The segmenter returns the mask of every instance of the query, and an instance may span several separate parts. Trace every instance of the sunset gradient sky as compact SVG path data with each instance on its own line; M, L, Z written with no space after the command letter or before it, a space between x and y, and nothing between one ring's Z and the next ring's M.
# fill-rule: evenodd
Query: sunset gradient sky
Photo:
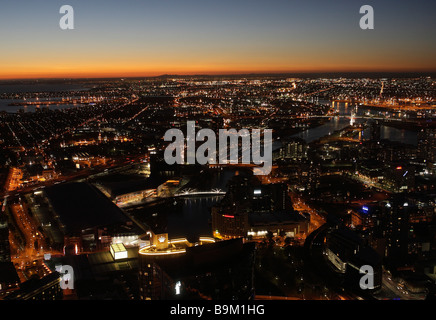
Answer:
M382 0L378 1L356 0L333 1L323 0L220 0L104 0L39 0L0 0L0 79L25 78L52 78L152 76L163 74L206 74L363 71L436 71L436 0ZM359 25L359 7L366 4L373 5L375 13L375 30L360 30ZM73 6L75 13L75 30L63 30L59 29L60 7L65 4Z

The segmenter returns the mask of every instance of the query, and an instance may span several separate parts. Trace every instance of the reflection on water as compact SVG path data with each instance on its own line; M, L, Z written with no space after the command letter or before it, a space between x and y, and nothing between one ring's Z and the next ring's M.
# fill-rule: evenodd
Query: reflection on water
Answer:
M223 196L213 196L209 197L196 197L178 198L177 201L183 201L183 207L181 212L174 212L167 215L167 230L173 239L174 238L190 236L194 237L205 236L212 236L211 223L210 225L211 209L212 206L220 202Z
M20 103L24 101L22 100L0 99L0 112L5 111L11 113L16 113L20 110L23 110L25 112L34 112L38 109L42 110L46 108L50 110L56 110L82 106L79 104L62 104L44 105L36 106L38 105L16 106L11 106L8 104L15 103Z
M377 111L372 111L362 108L357 108L356 106L340 102L331 102L332 105L335 109L339 116L331 118L331 120L320 126L303 131L292 136L304 139L308 143L312 142L320 138L333 133L334 131L342 129L349 125L350 125L350 119L352 114L359 116L370 114L380 116ZM381 139L386 139L416 145L417 143L417 133L412 131L394 128L386 126L382 126L381 135ZM366 120L358 118L354 120L355 124L361 123ZM329 103L329 102L320 100L320 103Z
M181 237L190 236L194 237L205 236L212 236L212 232L210 220L211 216L211 207L220 202L224 196L222 195L212 195L210 196L178 197L176 201L181 201L182 209L171 213L167 213L167 229L171 237ZM238 170L230 168L220 169L210 170L204 173L202 178L196 178L192 186L194 188L196 187L195 182L199 182L198 186L204 190L220 189L227 192L227 183L231 180ZM207 180L205 185L203 178ZM243 174L241 171L237 174Z
M51 92L74 91L81 91L88 90L92 87L94 87L94 85L87 87L83 84L65 83L41 83L35 82L31 84L25 84L21 83L17 84L6 84L0 83L0 94L5 93L18 93L39 92Z
M55 84L33 83L35 84L18 84L14 85L0 84L0 94L5 93L16 93L39 92L58 92L81 91L86 91L90 89L78 84L65 84L61 83ZM25 101L21 99L0 99L0 112L5 111L11 113L15 113L22 109L25 112L34 112L38 109L47 108L51 110L63 109L80 106L76 104L44 105L38 106L33 105L27 106L9 106L9 104L14 103L20 103ZM60 97L52 97L51 100L61 99L66 97L58 96ZM41 98L40 101L47 100L42 98ZM27 101L35 101L30 99Z
M332 134L334 131L339 130L349 125L350 125L350 120L345 118L335 117L331 119L331 120L320 126L306 130L292 136L304 139L305 141L309 143L327 135Z

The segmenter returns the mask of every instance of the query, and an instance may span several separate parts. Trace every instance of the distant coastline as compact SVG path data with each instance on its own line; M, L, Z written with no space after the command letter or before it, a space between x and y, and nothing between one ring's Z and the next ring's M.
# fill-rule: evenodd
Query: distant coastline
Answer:
M119 80L145 80L154 79L177 78L189 78L220 79L224 78L228 79L247 78L269 77L276 78L336 78L340 77L347 78L404 78L427 77L436 78L436 71L400 71L396 72L390 71L361 72L358 71L354 72L304 72L262 73L234 73L212 74L165 74L154 76L145 76L126 77L122 76L104 77L87 77L67 78L63 77L55 78L40 78L6 79L0 79L0 86L5 85L15 85L19 84L26 85L59 83L70 84L80 82L84 83L89 82Z

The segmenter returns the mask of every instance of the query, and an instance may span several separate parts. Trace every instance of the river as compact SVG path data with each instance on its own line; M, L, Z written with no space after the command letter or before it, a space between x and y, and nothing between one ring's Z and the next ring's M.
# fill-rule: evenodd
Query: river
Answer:
M304 139L308 143L312 142L320 138L330 134L337 130L343 129L350 124L350 118L352 111L356 116L369 115L380 116L389 112L383 111L374 111L361 107L351 106L349 103L324 101L320 100L319 103L324 104L331 104L339 114L331 119L331 120L320 126L303 131L292 136ZM385 126L381 126L381 138L413 145L417 145L417 133L409 130L401 129ZM360 123L367 120L357 118L354 123ZM364 138L368 132L364 130L363 134Z
M60 83L56 84L37 83L33 84L0 84L0 94L7 93L16 93L41 92L52 92L83 91L89 90L91 88L86 88L82 85L76 84L66 84ZM22 109L25 112L34 112L38 109L43 108L47 108L51 110L62 109L81 106L79 104L62 104L46 105L10 106L11 103L20 103L25 101L21 99L0 99L0 112L5 111L11 113L15 113ZM63 97L53 97L49 99L40 99L40 101L49 100L57 100ZM34 99L29 99L28 102L35 101Z

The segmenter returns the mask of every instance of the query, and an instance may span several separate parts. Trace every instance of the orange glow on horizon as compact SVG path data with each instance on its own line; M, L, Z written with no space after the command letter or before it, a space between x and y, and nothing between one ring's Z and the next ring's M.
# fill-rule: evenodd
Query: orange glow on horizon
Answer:
M24 70L10 70L3 68L0 74L0 80L28 79L73 78L71 79L88 78L119 78L142 77L149 77L160 76L165 74L174 75L226 75L249 74L266 74L319 73L326 73L381 72L403 73L412 72L421 72L434 73L436 70L431 70L423 68L409 68L405 69L387 68L355 68L351 67L345 68L308 68L304 69L300 68L239 68L235 69L219 68L212 67L194 68L137 68L134 71L130 68L117 67L97 68L68 68L57 70L54 68L42 68L44 69L35 68Z
M30 56L26 53L16 56L10 55L8 60L0 61L0 79L73 78L103 78L146 77L159 76L164 74L177 75L226 75L237 74L318 73L359 72L434 72L435 68L426 61L420 61L412 65L406 65L392 59L389 63L385 61L376 62L371 59L366 60L362 57L355 57L349 61L344 61L339 57L328 57L321 59L315 55L306 57L300 53L292 56L285 54L271 58L267 55L244 54L240 53L224 56L217 53L211 54L194 54L190 56L186 54L163 53L160 57L135 52L120 54L117 50L100 58L91 52L87 54L76 52L64 58L54 54L35 53L35 56Z
M347 50L339 54L324 51L320 52L302 49L297 52L290 52L285 50L274 53L267 51L254 51L248 48L226 52L218 51L212 49L196 50L164 50L157 52L148 52L142 49L124 51L118 48L107 47L84 50L74 48L64 54L57 48L50 50L35 49L35 51L3 52L4 57L0 62L0 79L73 78L106 78L149 77L166 74L175 75L229 75L233 74L322 73L357 72L433 72L436 68L432 59L409 60L409 64L401 57L385 57L378 59L374 56L368 56L363 53L351 55Z
M134 1L128 7L119 1L107 1L102 5L94 3L78 5L78 18L74 30L63 30L59 28L57 10L50 4L27 1L28 5L12 2L6 6L1 22L4 26L3 46L0 55L0 79L85 78L118 78L159 76L164 74L177 75L201 75L323 73L368 72L408 72L431 73L436 72L435 47L430 26L432 11L424 6L417 6L422 14L414 13L413 18L417 20L402 23L398 16L401 11L395 10L386 11L385 21L373 31L362 31L358 26L359 16L357 11L353 19L347 9L356 10L351 3L319 7L315 2L325 3L321 0L308 4L280 1L280 5L271 5L268 1L248 7L240 2L230 9L218 1L199 5L194 2L173 1L173 3L160 1L154 2Z

